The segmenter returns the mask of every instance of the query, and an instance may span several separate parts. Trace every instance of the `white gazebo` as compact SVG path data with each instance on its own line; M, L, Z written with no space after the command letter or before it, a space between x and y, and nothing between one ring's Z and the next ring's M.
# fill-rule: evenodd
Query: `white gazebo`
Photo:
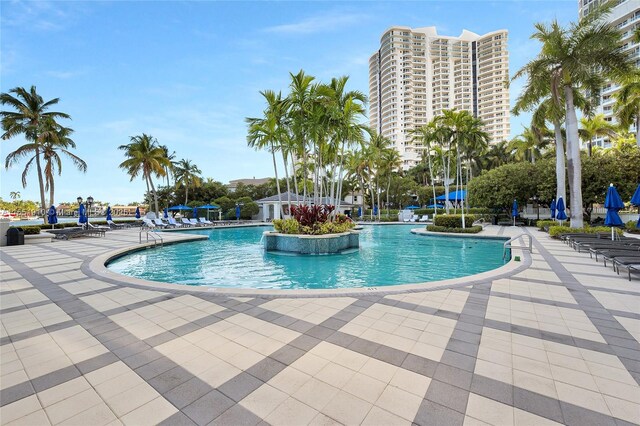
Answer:
M272 220L281 218L281 213L280 204L282 204L286 215L288 214L289 210L288 206L289 198L290 197L292 205L297 205L304 204L305 198L302 196L297 194L284 192L279 195L281 196L276 195L264 198L256 201L260 209L258 216L262 221L267 222ZM355 205L341 201L338 213L345 213L345 211L351 210ZM324 197L320 200L320 204L327 204L336 205L336 202L332 198ZM313 197L307 196L306 200L307 200L306 204L313 204Z

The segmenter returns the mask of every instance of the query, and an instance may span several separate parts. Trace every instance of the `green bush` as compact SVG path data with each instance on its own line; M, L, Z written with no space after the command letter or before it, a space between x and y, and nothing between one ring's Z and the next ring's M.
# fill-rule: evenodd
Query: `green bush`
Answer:
M640 234L640 228L638 228L636 227L637 223L636 221L630 221L626 223L626 232L634 234Z
M482 226L473 226L466 228L450 228L442 226L433 225L429 225L425 228L431 232L455 233L476 234L483 230Z
M572 228L568 226L562 226L551 226L549 229L549 235L554 238L556 238L564 234L571 233L586 233L590 234L603 233L610 233L612 228L603 226L594 227L576 228ZM618 235L622 235L623 231L616 227L615 231Z
M32 226L21 226L21 227L23 230L25 235L35 235L40 234L41 229L40 225L34 225Z
M283 220L279 219L274 220L273 223L276 232L287 234L319 235L324 235L329 234L346 232L352 229L355 225L352 221L338 222L340 221L332 222L324 222L315 227L306 226L302 226L293 218Z
M277 219L273 220L274 229L279 233L288 234L300 234L300 226L298 222L292 218L288 219Z
M445 215L437 215L434 220L434 225L437 226L447 228L462 228L462 215ZM475 215L471 214L465 216L465 227L470 228L473 224L476 219Z
M545 228L549 228L553 226L557 226L558 222L554 220L549 220L538 220L536 223L536 228L537 226L540 230L544 230Z

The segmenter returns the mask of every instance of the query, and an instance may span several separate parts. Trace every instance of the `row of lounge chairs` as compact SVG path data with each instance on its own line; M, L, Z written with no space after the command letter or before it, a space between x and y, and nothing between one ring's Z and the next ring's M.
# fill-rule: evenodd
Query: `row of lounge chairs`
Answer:
M180 224L173 217L168 218L168 222L164 222L163 220L158 218L154 219L143 218L143 227L152 229L157 228L162 228L160 229L169 228L192 227L210 226L214 223L204 218L195 219L195 218L188 219L183 217Z
M48 233L54 234L54 238L59 239L68 240L74 238L89 236L93 236L104 237L107 230L96 227L90 226L86 228L82 227L78 227L58 229L47 230L47 234Z
M420 217L417 215L412 215L412 217L408 219L404 219L404 222L426 222L430 219L429 218L428 214L426 214L421 217Z
M573 233L561 235L561 240L579 252L589 252L591 257L598 261L601 257L606 268L608 262L619 275L621 268L627 270L629 280L631 280L631 274L640 273L640 239L629 237L617 236L615 240L611 240L610 234L606 233L595 234Z

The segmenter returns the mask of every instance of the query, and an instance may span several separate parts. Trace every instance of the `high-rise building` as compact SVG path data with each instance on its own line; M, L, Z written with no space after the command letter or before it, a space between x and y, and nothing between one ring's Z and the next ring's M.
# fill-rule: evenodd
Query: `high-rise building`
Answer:
M509 78L509 62L507 46L508 30L499 30L481 36L466 30L458 37L438 35L435 26L415 29L399 26L390 28L382 35L380 49L372 55L369 61L370 126L380 134L390 139L395 145L402 157L404 170L410 168L419 162L421 154L421 145L412 141L409 131L424 125L447 109L467 110L483 121L493 144L509 138L510 132L509 90L505 84Z
M623 36L622 43L625 50L629 51L637 67L640 67L640 43L634 42L633 35L634 30L640 26L640 1L636 0L619 0L617 5L613 8L607 18L607 22L615 26L622 32ZM607 82L602 89L600 100L596 113L604 115L606 120L616 124L616 119L614 115L613 106L615 102L615 98L614 94L618 91L619 86L612 82ZM579 19L581 19L596 7L605 1L602 0L578 0L578 7ZM594 140L594 144L603 147L610 147L611 143L608 137L601 137ZM632 126L631 131L636 132L635 126Z

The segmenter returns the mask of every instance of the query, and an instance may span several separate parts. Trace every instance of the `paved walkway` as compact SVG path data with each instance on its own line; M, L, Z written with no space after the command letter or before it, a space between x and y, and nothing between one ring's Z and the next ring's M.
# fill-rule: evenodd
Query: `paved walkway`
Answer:
M97 276L88 267L94 257L137 242L138 232L110 231L106 237L2 248L0 265L1 361L0 421L4 425L198 424L349 425L444 425L523 424L619 425L640 422L640 280L629 282L588 257L534 230L534 254L522 253L522 267L509 276L397 294L378 293L332 297L240 297L137 285ZM515 229L491 227L486 232L509 236ZM182 234L173 233L166 239L180 239Z

